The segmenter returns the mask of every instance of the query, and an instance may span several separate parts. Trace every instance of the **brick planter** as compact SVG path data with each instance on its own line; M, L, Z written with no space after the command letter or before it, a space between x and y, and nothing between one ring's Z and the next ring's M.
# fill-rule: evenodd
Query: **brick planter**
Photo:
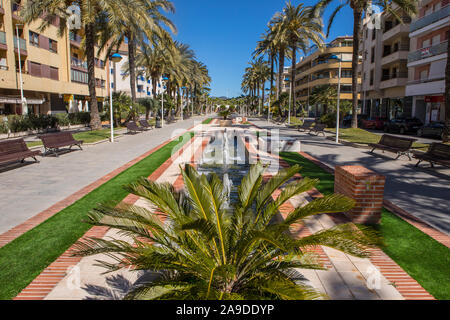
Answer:
M350 218L354 223L365 224L379 224L381 217L381 213L383 205L383 198L385 181L385 177L374 172L362 166L336 166L335 173L335 193L339 193L349 197L356 201L355 207L347 213Z

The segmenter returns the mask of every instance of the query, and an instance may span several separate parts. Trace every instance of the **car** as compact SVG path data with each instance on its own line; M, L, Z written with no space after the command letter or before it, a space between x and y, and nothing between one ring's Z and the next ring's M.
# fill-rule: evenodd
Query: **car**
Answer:
M420 137L424 136L437 137L441 139L443 139L443 135L444 129L445 124L442 122L431 122L423 126L418 129L417 134Z
M372 117L374 118L362 119L361 122L361 128L369 129L373 129L382 130L384 127L384 125L387 120L386 118L376 117Z
M408 132L415 133L417 133L418 129L423 126L423 124L419 119L415 118L395 118L388 121L387 120L384 124L384 129L383 127L384 132L389 133L393 133L397 132L401 134L404 134Z

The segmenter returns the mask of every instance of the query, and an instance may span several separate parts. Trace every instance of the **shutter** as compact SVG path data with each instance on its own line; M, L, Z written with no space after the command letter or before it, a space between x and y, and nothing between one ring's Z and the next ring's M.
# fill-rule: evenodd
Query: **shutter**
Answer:
M39 35L39 42L40 48L42 48L48 50L49 48L49 42L48 38L42 35Z
M29 67L30 67L29 71L30 75L34 76L41 77L41 65L37 63L33 62L30 61Z
M50 78L54 80L59 80L59 75L58 68L52 67L50 67Z

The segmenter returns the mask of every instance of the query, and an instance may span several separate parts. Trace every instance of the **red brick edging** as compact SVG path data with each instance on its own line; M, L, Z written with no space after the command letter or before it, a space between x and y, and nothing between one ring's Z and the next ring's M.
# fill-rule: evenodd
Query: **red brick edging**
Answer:
M73 245L68 249L51 264L42 271L40 275L36 278L13 299L16 300L43 300L67 274L68 268L75 266L81 261L82 257L73 257L72 255L75 245ZM181 148L175 153L148 177L149 180L155 181L172 165L174 160L178 157L187 149L191 146L196 137L194 136ZM103 238L110 228L104 227L94 226L85 233L79 240L95 237L96 238ZM130 193L123 201L124 203L133 204L139 199L139 197ZM206 144L204 140L200 148L203 150ZM164 143L160 147L164 146L172 140L168 142ZM193 155L192 160L193 160L195 155Z

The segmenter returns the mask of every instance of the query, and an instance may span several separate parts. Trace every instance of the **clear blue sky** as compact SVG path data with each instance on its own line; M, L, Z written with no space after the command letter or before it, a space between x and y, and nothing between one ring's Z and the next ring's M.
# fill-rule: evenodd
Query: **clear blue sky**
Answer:
M267 24L276 11L281 11L285 4L285 0L172 0L176 8L176 13L170 16L178 29L178 33L174 38L180 41L189 44L196 53L198 59L207 65L212 78L211 95L216 96L227 96L231 97L241 95L240 87L242 75L248 63L251 59L251 54L255 48L257 42L266 29ZM329 39L333 39L337 36L344 35L352 35L353 24L351 9L347 8L337 17L330 33ZM314 4L315 0L304 0L304 4ZM293 5L302 2L293 0Z

